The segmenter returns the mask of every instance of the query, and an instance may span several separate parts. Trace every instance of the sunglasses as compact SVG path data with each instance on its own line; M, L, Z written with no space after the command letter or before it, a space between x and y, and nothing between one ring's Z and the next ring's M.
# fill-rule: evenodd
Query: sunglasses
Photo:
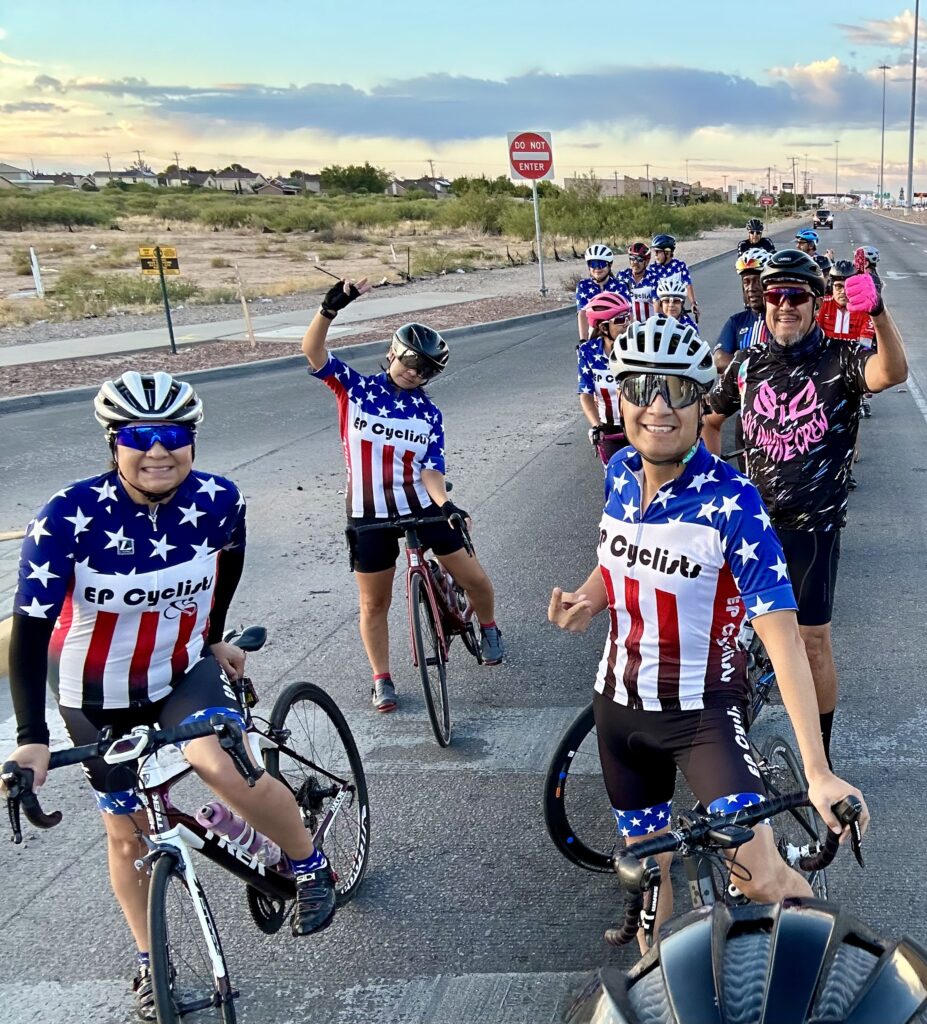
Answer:
M620 314L603 322L607 326L615 325L613 326L625 327L631 320L631 312Z
M658 249L655 251L664 253L666 255L671 255L674 253L674 249L670 248L664 248L662 249Z
M115 433L115 440L118 445L147 453L158 442L168 451L174 451L192 445L195 440L195 431L189 426L182 424L135 424L119 428Z
M599 259L587 260L587 264L590 269L595 269L599 270L608 268L610 264L608 261Z
M399 349L395 346L393 350L395 356L403 366L415 372L422 380L430 380L441 371L420 354L410 349Z
M646 261L646 257L638 256L629 256L628 258L630 263L642 263Z
M683 409L697 402L703 393L701 387L691 379L665 374L639 374L623 378L621 385L621 395L636 407L645 408L650 406L659 394L670 409Z
M797 288L766 289L763 294L765 301L776 308L781 307L787 300L791 308L798 308L812 301L814 297L813 293Z

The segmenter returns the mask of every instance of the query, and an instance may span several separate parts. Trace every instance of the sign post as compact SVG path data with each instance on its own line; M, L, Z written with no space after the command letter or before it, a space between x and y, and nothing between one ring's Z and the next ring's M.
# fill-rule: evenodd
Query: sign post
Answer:
M176 344L174 334L165 278L165 273L175 276L180 275L179 261L176 248L155 246L156 247L138 247L142 275L148 276L159 275L165 309L172 354L177 354Z
M31 268L35 286L36 294L38 298L43 298L45 293L38 259L34 247L29 248Z
M540 294L545 297L548 292L545 281L537 180L551 180L554 176L551 136L550 132L509 133L508 140L510 175L514 180L531 180L536 236L536 249L538 258Z

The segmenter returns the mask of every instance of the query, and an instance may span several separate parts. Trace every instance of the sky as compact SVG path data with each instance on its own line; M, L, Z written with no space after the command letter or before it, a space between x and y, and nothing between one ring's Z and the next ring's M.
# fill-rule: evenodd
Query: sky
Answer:
M447 176L508 173L506 133L525 130L552 131L556 178L594 171L598 176L654 174L713 185L754 185L792 179L793 157L799 184L806 166L816 190L839 188L874 189L878 181L885 63L885 182L895 195L906 178L914 11L889 0L842 0L841 4L782 0L774 7L725 1L662 0L659 5L621 0L587 7L550 0L472 0L453 4L323 0L278 5L230 0L160 0L155 4L45 0L40 4L0 4L0 160L29 169L89 172L127 166L140 154L156 171L180 157L181 166L222 167L235 161L267 174L368 161L406 178L435 172ZM927 158L919 141L927 120L927 97L919 87L914 189L927 191ZM918 84L927 84L927 21L921 18Z

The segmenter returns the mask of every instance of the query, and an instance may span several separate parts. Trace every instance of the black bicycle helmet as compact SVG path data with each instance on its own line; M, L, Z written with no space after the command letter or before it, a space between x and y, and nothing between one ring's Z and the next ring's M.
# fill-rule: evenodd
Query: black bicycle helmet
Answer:
M815 295L823 296L825 289L824 277L820 268L813 258L808 254L796 249L785 249L771 255L760 275L761 284L764 289L773 284L804 283L810 286Z
M398 328L393 336L392 343L393 348L402 348L412 350L426 359L434 368L437 373L444 370L448 362L450 349L440 333L429 327L418 323L408 323Z
M852 260L836 260L830 269L830 276L831 280L844 280L856 274L856 269Z
M613 967L602 969L575 1001L566 1018L568 1024L833 1024L908 1024L927 1003L927 952L909 939L888 942L833 904L811 899L792 899L776 905L750 904L733 908L720 903L691 912L661 931L661 941L626 974Z
M749 232L762 232L764 229L764 224L759 218L753 217L748 220L746 224L746 230Z
M675 250L677 243L675 236L667 234L658 234L652 237L651 246L654 249L662 249L669 248Z

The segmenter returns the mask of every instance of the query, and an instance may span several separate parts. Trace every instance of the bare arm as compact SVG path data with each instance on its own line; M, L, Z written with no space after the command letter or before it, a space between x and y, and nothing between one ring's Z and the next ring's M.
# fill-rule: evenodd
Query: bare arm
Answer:
M599 425L599 418L594 397L587 394L579 395L581 408L583 413L590 425L594 427Z
M581 340L586 340L589 336L589 331L588 322L582 309L577 310L577 328L578 332L577 337Z
M871 392L876 393L906 381L908 374L908 365L901 336L896 324L888 311L883 309L880 314L872 316L878 350L865 363L865 379L867 387Z
M733 358L733 354L726 352L720 348L716 348L713 355L714 362L720 376L724 373Z
M302 351L313 370L320 370L327 362L326 341L329 328L338 311L349 303L370 290L370 286L365 278L355 283L349 280L340 281L332 287L323 299L320 307L306 331L302 341Z
M449 496L447 492L445 475L437 470L431 469L422 469L421 474L422 483L425 489L434 502L440 507L449 500Z
M708 450L717 456L721 457L721 428L727 417L721 413L707 413L703 419L702 436Z

